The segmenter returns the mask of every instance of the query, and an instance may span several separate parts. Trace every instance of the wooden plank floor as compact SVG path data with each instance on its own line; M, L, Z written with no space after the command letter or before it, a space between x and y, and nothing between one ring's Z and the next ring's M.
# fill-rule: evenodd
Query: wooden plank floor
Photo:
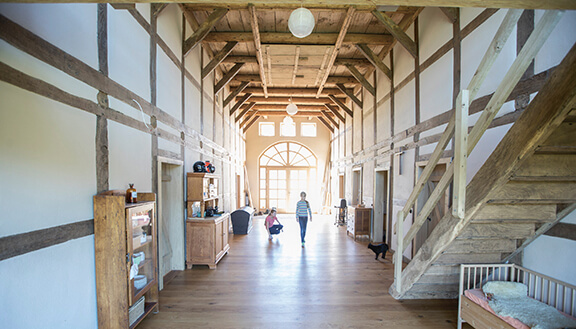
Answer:
M306 246L302 248L299 240L299 227L292 215L280 215L280 220L285 226L284 231L269 242L263 224L263 217L255 217L253 230L247 235L230 235L231 249L213 271L201 265L179 273L160 293L160 312L145 319L138 328L327 328L456 328L457 300L435 300L397 301L388 294L388 289L393 280L393 268L390 255L386 255L386 260L374 260L374 254L367 247L367 242L357 242L346 236L346 227L335 227L333 216L315 216L315 221L309 224Z

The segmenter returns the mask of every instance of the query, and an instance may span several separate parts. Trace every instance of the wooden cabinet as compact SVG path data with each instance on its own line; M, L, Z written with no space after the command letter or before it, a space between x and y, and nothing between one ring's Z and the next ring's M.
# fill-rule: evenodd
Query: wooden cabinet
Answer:
M208 265L211 269L215 269L217 264L220 260L230 249L228 241L230 215L226 213L220 216L202 219L196 218L188 218L187 223L187 256L186 264L187 268L192 268L193 265Z
M187 218L203 218L206 214L206 210L210 208L217 209L220 197L219 190L219 176L208 173L187 173Z
M352 236L353 236L355 240L357 236L369 236L370 232L372 212L372 208L360 207L349 207L348 211L347 228L347 233Z
M125 191L107 191L94 196L94 230L96 273L98 324L98 328L133 328L149 314L158 311L158 283L155 202L155 193L138 193L137 198L140 202L132 204L125 204Z

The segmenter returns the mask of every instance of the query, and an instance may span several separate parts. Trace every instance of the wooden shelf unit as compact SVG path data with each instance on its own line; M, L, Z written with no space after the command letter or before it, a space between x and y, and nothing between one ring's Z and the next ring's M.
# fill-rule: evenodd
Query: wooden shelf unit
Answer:
M219 176L208 173L192 173L187 173L187 218L204 218L206 209L210 207L214 208L218 207L220 198L219 187ZM196 201L200 203L200 210L201 216L194 216L193 211L193 205Z
M356 206L358 207L349 207L348 213L347 226L347 234L351 235L355 240L359 236L370 236L370 232L372 215L372 208L362 207Z
M158 277L155 203L156 197L154 193L138 193L137 198L140 202L131 204L125 203L125 191L114 190L100 193L94 197L94 230L96 273L98 322L98 328L135 328L148 314L159 311ZM134 279L129 279L130 269L133 263L133 257L135 252L144 252L145 260L140 263L138 274L147 276L147 283L142 289L136 289L134 285ZM130 307L136 303L143 295L145 298L144 313L131 323L129 319Z

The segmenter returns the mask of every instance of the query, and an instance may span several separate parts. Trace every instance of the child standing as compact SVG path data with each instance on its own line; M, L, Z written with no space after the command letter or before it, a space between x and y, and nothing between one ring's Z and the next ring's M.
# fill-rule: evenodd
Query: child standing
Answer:
M274 225L275 221L276 222L281 226L282 225L279 221L276 216L276 212L277 213L275 209L273 209L269 212L271 213L266 217L265 222L264 224L267 230L269 238L269 240L272 240L271 229L272 228L278 225Z
M312 214L309 203L306 199L306 192L300 192L301 200L297 202L296 211L296 220L300 225L300 231L302 247L304 247L305 243L305 238L307 226L308 219L312 222Z

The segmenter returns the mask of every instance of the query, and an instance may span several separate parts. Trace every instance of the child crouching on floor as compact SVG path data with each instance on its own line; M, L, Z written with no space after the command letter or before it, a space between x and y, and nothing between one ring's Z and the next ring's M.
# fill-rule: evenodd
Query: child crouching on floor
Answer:
M270 214L266 217L265 222L264 224L267 230L269 238L269 240L272 240L272 235L271 230L273 231L277 231L277 227L280 226L281 229L282 225L279 221L276 216L276 212L277 213L275 209L270 210ZM274 225L275 222L279 223L277 224L279 225Z

